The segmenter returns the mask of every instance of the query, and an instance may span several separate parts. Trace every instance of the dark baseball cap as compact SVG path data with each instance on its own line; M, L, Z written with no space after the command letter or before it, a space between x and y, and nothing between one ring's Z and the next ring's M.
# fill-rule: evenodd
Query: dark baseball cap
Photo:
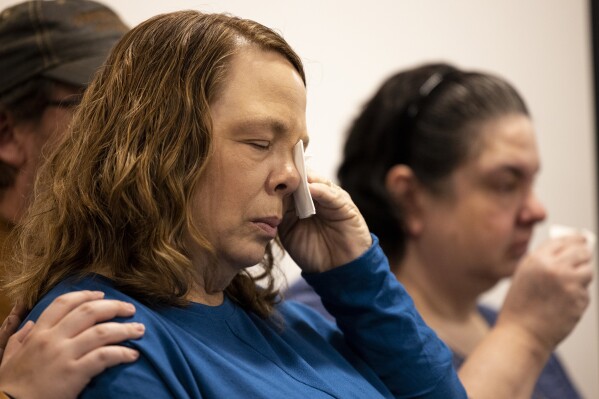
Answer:
M23 2L0 12L0 94L17 88L32 79L41 76L76 86L84 87L88 85L97 69L102 66L111 49L128 29L121 19L112 10L97 2L86 0L36 0Z

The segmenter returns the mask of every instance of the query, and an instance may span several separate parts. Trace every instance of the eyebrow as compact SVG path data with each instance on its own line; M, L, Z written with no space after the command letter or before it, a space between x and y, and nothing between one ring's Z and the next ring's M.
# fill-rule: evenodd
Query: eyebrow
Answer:
M502 173L506 172L511 174L519 178L524 178L528 176L526 169L518 165L510 164L504 164L495 169L490 173ZM540 172L540 166L532 171L531 175L534 175Z
M261 118L250 118L235 122L234 130L239 131L251 130L258 129L263 129L274 132L277 136L281 136L290 131L289 126L280 120L275 118L269 117L265 117ZM309 142L309 138L306 134L306 136L300 138L304 141L304 147L308 147L307 146Z

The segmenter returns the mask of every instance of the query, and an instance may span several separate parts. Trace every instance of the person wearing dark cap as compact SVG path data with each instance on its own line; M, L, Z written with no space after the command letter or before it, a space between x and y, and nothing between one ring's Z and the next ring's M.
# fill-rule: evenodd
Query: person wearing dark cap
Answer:
M26 207L32 180L38 163L41 145L51 136L61 133L71 116L72 108L96 71L100 67L114 44L128 29L114 12L101 4L91 1L28 1L4 10L0 15L0 115L1 128L0 167L2 201L0 209L0 217L9 225L18 221Z
M0 259L4 265L9 258L14 242L7 241L12 228L26 211L44 146L57 140L68 125L81 95L96 71L103 63L112 47L128 29L112 10L96 2L84 0L65 0L61 1L27 1L5 9L0 14L0 118ZM0 321L7 316L12 306L6 298L0 297Z
M128 28L112 10L101 4L86 0L62 0L58 1L28 1L0 11L0 260L2 278L10 264L15 235L11 233L27 209L36 173L42 159L43 149L60 138L70 122L81 95L97 70L104 62L110 50ZM27 324L9 339L24 316L25 309L16 308L9 314L13 304L0 292L0 320L6 320L0 331L0 357L0 390L22 399L32 397L59 398L74 398L94 375L115 364L132 361L139 357L136 350L110 344L143 336L143 326L136 323L99 323L118 316L129 317L135 312L134 306L123 302L103 300L103 293L84 291L64 296L51 305L36 324ZM51 339L55 344L45 345Z

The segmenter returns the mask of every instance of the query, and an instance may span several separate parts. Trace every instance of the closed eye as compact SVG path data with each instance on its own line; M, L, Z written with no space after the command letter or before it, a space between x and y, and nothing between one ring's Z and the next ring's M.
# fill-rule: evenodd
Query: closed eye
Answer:
M495 189L499 192L504 193L508 193L513 192L520 188L520 186L519 181L515 180L511 179L513 180L497 182L495 185Z
M247 142L247 144L261 150L266 150L270 149L271 145L270 141L265 141L259 140L261 141L251 141Z

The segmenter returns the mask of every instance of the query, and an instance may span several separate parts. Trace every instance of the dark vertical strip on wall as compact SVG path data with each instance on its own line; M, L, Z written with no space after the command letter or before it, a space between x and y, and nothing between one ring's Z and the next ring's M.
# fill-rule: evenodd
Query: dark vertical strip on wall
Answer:
M594 91L595 131L595 147L596 171L599 171L599 0L590 0L591 16L591 34L592 50ZM597 173L598 178L599 180L599 173ZM599 184L597 186L599 190Z
M599 201L599 0L590 0L591 30L592 53L593 71L594 103L595 137L595 159L596 191L597 189L596 196L598 203ZM598 220L597 226L599 226L599 222ZM599 209L598 205L595 206Z

